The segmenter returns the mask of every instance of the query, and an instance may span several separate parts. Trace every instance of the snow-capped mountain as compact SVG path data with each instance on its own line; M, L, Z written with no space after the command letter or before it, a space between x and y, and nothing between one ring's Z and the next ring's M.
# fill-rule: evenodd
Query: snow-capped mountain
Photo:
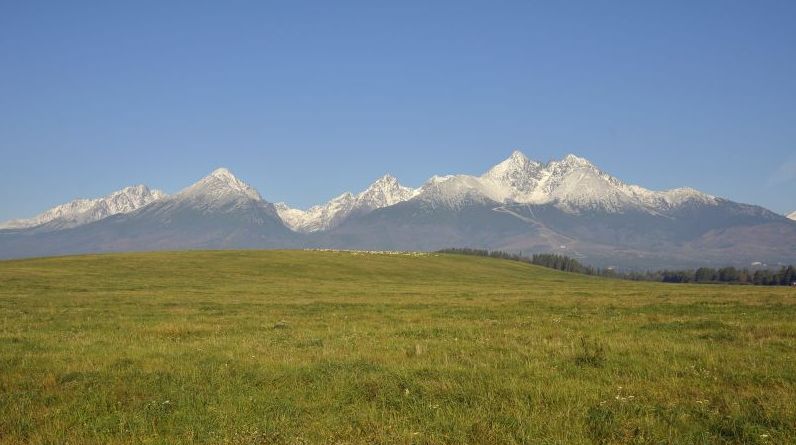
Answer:
M50 209L32 218L13 220L0 224L0 229L24 229L45 226L50 230L68 228L96 221L113 215L131 212L167 195L157 189L150 189L145 185L137 185L124 188L101 198L91 199L77 199Z
M448 247L471 247L530 253L563 253L593 265L649 269L729 265L747 265L757 260L769 264L796 263L796 224L783 216L754 205L737 203L687 188L655 191L622 182L575 154L544 163L529 159L518 151L480 175L434 176L416 189L401 185L395 177L385 175L358 194L345 193L326 203L304 210L266 201L259 192L226 169L219 169L171 196L144 188L127 189L99 200L81 200L51 210L29 222L17 222L0 230L0 258L108 251L208 248L326 248L412 250L432 250Z
M794 211L787 215L787 219L788 218L792 220L796 221L796 211Z
M479 176L463 175L434 176L421 186L414 197L402 202L348 218L344 223L328 230L322 240L327 246L345 248L432 250L449 246L461 246L511 251L564 253L594 265L651 268L733 264L742 265L765 258L785 263L796 261L796 228L781 216L757 206L736 203L688 188L656 191L625 183L601 170L583 158L573 155L545 163L531 160L516 150L510 157Z
M431 207L458 208L475 203L514 203L538 205L551 204L569 213L596 210L618 213L628 210L640 210L653 213L660 212L694 201L707 205L716 204L716 198L694 190L685 188L659 192L624 183L600 170L584 158L569 154L562 160L543 163L529 159L519 151L514 151L509 158L499 163L480 176L460 175L434 176L417 189L403 186L392 175L384 175L359 194L344 193L323 204L305 210L293 208L284 203L275 204L274 209L284 224L294 231L304 233L327 231L339 225L350 217L414 199L424 202ZM31 219L13 220L0 225L0 229L23 229L46 225L47 229L69 228L122 213L129 213L158 199L166 197L165 193L141 185L124 189L102 198L76 200L49 210ZM193 202L208 209L249 205L250 201L264 202L257 190L234 176L228 169L219 168L201 180L169 198L169 202ZM271 204L262 204L269 209Z
M369 212L376 209L390 206L410 199L416 195L418 190L402 186L395 177L388 174L380 178L359 194L344 193L324 204L315 206L305 210L290 208L286 203L277 203L276 208L280 216L286 225L295 231L304 233L328 230L338 225L352 214Z
M205 197L215 200L223 199L236 194L241 194L255 200L263 200L258 191L249 185L236 177L227 168L218 168L209 175L193 185L181 192L187 195L205 195Z
M272 204L264 200L256 190L236 177L228 169L218 169L197 182L175 194L163 197L133 211L109 216L94 222L54 231L26 230L0 230L0 257L48 255L93 252L177 249L212 249L298 247L296 235L284 225Z
M212 209L226 207L251 201L259 202L263 201L258 191L235 176L227 168L218 168L202 179L172 196L170 200L177 202L192 202L201 207Z
M569 213L597 210L613 213L620 213L627 210L640 210L648 212L663 212L692 201L707 205L716 204L716 198L689 188L681 188L661 192L653 191L634 185L629 185L602 171L585 159L571 154L559 161L551 161L546 164L530 160L521 152L515 150L509 158L495 166L479 177L465 175L435 176L423 185L418 192L418 198L437 205L458 207L469 202L482 202L489 200L499 203L514 203L540 205L551 204Z
M227 168L219 168L190 186L172 195L160 200L132 215L136 217L145 216L151 219L155 218L170 224L188 215L196 216L209 215L214 218L227 217L240 218L254 224L272 224L283 225L274 205L264 200L256 189L236 177Z

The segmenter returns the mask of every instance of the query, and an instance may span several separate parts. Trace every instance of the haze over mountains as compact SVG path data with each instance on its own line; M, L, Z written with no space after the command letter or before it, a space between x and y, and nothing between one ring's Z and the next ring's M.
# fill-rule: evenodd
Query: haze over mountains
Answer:
M50 209L32 218L11 220L0 224L0 229L24 229L28 228L57 229L73 227L102 219L115 214L131 212L155 200L167 196L160 190L150 190L146 185L137 185L128 187L101 198L91 199L77 199Z
M30 219L10 221L0 226L0 254L2 258L105 251L206 248L328 248L430 250L448 247L474 247L531 253L554 252L576 257L589 264L630 269L711 265L748 265L756 261L772 265L796 262L796 222L761 207L737 203L688 188L655 191L627 184L597 168L587 160L574 155L546 163L531 160L518 150L480 176L460 175L434 176L416 189L404 186L387 174L359 194L345 193L325 203L305 210L263 199L258 191L222 168L170 197L145 186L128 187L104 198L72 201Z

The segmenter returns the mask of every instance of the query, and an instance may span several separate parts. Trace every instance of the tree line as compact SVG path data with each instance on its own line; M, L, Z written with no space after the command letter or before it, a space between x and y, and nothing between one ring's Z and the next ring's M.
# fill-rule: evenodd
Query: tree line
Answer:
M793 265L783 266L778 270L762 269L757 270L741 269L733 267L712 268L708 267L701 267L697 269L636 272L620 272L610 268L602 269L582 264L578 260L564 255L554 254L534 254L530 257L498 250L475 249L469 248L451 248L438 251L440 253L447 253L491 257L523 262L563 271L591 275L639 281L653 281L675 283L726 283L775 286L779 285L788 286L796 283L796 269Z

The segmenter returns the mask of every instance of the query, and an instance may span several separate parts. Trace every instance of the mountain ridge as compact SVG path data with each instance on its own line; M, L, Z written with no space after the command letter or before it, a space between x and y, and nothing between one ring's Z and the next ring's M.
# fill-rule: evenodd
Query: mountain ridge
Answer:
M617 212L632 208L642 208L652 212L679 206L690 200L700 200L707 205L716 201L715 197L687 187L658 191L653 191L637 185L627 184L599 169L586 159L573 154L544 163L530 159L518 149L508 157L479 176L461 175L432 176L418 188L404 187L394 176L386 174L355 195L347 191L324 203L313 206L305 210L290 207L287 203L279 202L273 205L283 223L294 231L304 233L328 230L335 227L352 214L371 211L416 198L438 205L455 207L470 202L484 202L490 200L500 204L510 202L539 205L552 203L569 212L576 213L597 208ZM212 200L220 200L232 191L242 193L252 199L264 201L258 190L237 178L229 169L221 167L215 170L196 183L178 192L186 195L197 194L200 189ZM92 200L77 200L52 208L33 218L8 221L0 225L0 229L26 229L47 223L41 215L57 213L57 209L82 201L98 201L120 193L129 187L105 197ZM150 198L136 206L128 206L84 221L78 219L67 227L95 221L114 214L131 212L155 200L169 196L154 188Z
M46 225L50 225L50 229L56 229L69 228L99 220L116 214L131 212L167 195L162 191L155 189L151 189L145 185L129 186L99 198L87 199L79 198L53 207L31 218L10 220L0 224L0 229L28 229Z
M292 208L283 202L276 203L276 208L286 225L295 231L306 233L327 230L338 224L353 213L360 212L365 212L392 205L409 199L416 194L417 190L401 185L395 177L389 174L385 174L356 195L346 192L323 204L313 206L306 210Z
M747 265L752 262L771 264L796 262L796 222L761 207L738 203L687 188L654 191L622 181L601 170L587 160L572 154L543 164L515 151L506 159L486 170L483 174L433 176L417 188L403 186L393 175L384 175L357 194L348 192L305 210L266 200L257 190L224 168L217 169L193 184L172 195L160 195L141 206L125 208L111 215L61 227L54 225L0 230L0 257L11 257L109 251L214 248L343 248L387 250L434 250L450 246L567 254L599 267L652 268L709 265Z

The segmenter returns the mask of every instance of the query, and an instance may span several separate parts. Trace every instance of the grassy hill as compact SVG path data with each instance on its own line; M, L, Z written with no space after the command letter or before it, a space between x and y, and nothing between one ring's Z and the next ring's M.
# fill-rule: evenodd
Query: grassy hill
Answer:
M512 261L452 255L383 255L336 252L272 251L200 251L67 257L0 262L0 443L172 443L266 444L607 443L796 443L796 291L787 288L636 283L563 273Z

